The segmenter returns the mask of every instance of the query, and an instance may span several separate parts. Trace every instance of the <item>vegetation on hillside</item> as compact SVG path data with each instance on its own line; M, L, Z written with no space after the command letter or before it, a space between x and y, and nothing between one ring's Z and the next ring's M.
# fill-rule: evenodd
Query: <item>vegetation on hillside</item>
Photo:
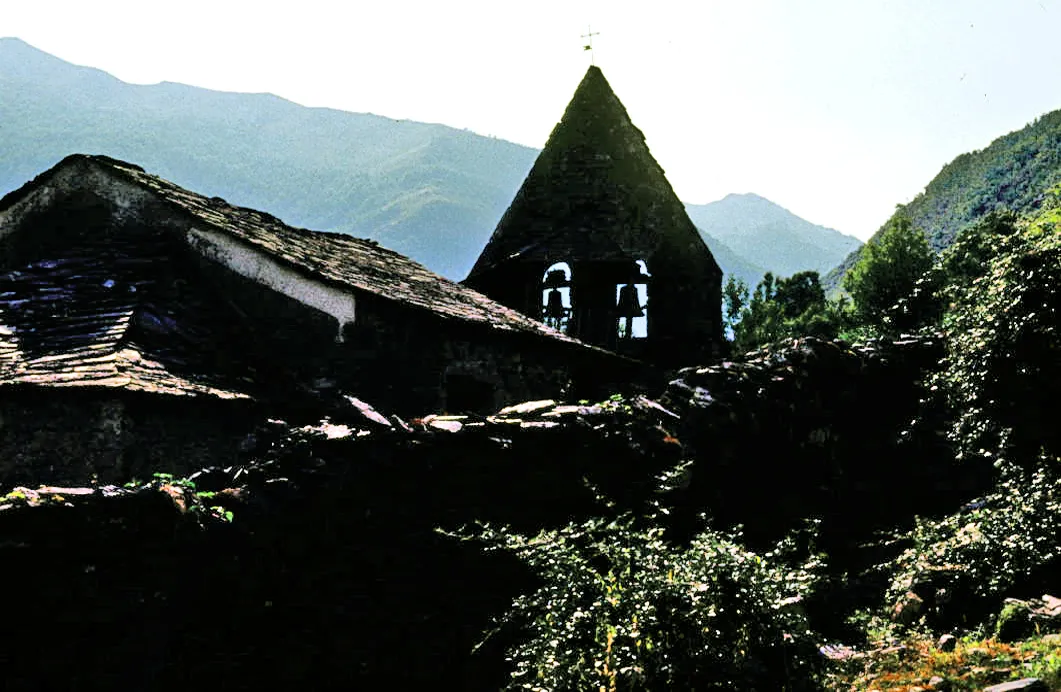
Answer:
M376 115L305 107L272 95L218 92L179 84L131 85L98 70L70 65L14 39L0 39L0 159L0 194L14 189L72 153L103 154L129 161L192 190L271 213L294 225L372 238L454 279L463 279L534 160L535 149L441 125L397 120Z
M1061 181L1061 110L1043 115L1025 127L995 140L983 150L962 154L946 165L918 196L898 209L895 216L908 218L914 227L922 229L933 249L938 252L946 248L965 230L972 227L992 212L1006 210L1020 214L1034 213L1038 209L1049 189ZM861 249L853 252L824 278L827 292L838 286L844 274L854 265L861 253ZM891 220L867 243L873 244Z
M901 332L909 320L900 319L896 312L924 280L933 263L933 256L923 233L903 217L897 217L874 244L866 249L850 272L845 276L844 285L850 295L828 300L817 271L804 271L787 278L776 278L768 272L751 293L741 280L730 276L723 290L725 326L732 337L733 351L742 353L782 339L807 336L829 339L841 337L855 339Z

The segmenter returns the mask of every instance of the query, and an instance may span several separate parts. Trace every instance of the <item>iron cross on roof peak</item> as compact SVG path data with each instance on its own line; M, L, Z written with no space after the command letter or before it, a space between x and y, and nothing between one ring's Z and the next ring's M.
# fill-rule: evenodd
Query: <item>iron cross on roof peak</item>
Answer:
M592 40L593 36L599 35L599 32L592 32L590 25L587 29L587 34L581 35L581 38L585 40L583 46L583 51L590 51L591 57L591 65L595 65L593 51Z

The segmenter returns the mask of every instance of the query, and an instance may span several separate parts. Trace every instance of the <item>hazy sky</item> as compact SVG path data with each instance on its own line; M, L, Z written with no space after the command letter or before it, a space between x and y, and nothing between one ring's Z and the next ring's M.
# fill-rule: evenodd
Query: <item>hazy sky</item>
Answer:
M542 146L590 61L580 38L592 24L596 59L683 201L708 202L732 192L757 192L811 221L865 238L887 219L897 203L911 200L948 161L1061 106L1061 0L745 0L653 1L540 0L534 3L452 0L363 2L199 0L159 3L146 0L0 0L0 36L15 36L70 62L101 68L130 83L173 81L221 90L271 92L303 104L442 123L538 147Z

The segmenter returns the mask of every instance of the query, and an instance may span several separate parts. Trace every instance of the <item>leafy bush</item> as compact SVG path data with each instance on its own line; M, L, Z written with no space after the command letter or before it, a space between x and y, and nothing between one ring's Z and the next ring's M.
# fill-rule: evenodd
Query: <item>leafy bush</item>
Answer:
M893 577L888 597L893 603L910 589L925 599L928 618L938 624L960 620L982 621L988 614L997 614L1003 598L1027 588L1055 567L1061 554L1061 435L1052 416L1061 393L1061 221L1061 187L1048 196L1041 210L1024 221L1009 213L995 213L962 234L942 256L906 308L907 314L925 317L943 327L949 348L942 370L929 380L930 396L944 395L953 414L950 436L955 449L972 473L993 462L998 476L994 491L944 519L919 520L910 538L914 544L887 568Z
M1044 454L1051 459L1061 455L1061 434L1052 414L1061 393L1061 245L1061 187L1041 213L1018 225L1011 216L994 217L944 258L952 282L942 295L948 307L942 323L948 337L949 353L945 368L933 384L948 394L952 409L959 412L952 434L961 454L1010 460L1027 468L1035 465Z
M518 598L500 624L518 624L524 637L508 651L512 667L509 688L535 690L641 690L704 689L781 690L813 689L818 655L800 603L816 583L817 562L814 558L792 567L784 561L795 546L793 539L760 556L740 547L739 536L704 530L684 548L668 544L661 526L662 513L657 512L642 520L628 513L613 519L594 519L529 537L485 526L474 537L492 550L510 551L539 575L542 585L535 591Z
M974 621L980 616L997 612L1003 598L1025 587L1036 574L1051 564L1056 565L1061 553L1061 481L1044 459L1043 467L1030 473L1011 467L1006 468L995 492L968 504L961 511L938 520L920 519L910 537L914 544L889 565L893 576L887 600L895 603L906 591L913 590L928 601L931 611L930 619L945 622L968 616Z

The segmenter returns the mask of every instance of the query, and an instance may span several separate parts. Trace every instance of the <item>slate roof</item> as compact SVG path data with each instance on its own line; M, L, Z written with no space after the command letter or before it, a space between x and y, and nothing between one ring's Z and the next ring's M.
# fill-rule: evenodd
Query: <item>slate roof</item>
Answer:
M248 399L256 388L252 371L217 361L224 356L217 344L230 330L231 320L218 310L217 301L183 284L170 281L166 243L156 235L132 246L117 245L114 238L88 238L66 249L62 257L40 260L0 274L0 383L59 386L99 386L177 395L208 395L225 399Z
M380 246L374 241L337 233L313 231L289 226L268 213L232 205L217 197L209 198L182 188L171 182L147 173L140 167L105 157L88 158L159 196L205 223L259 248L303 273L342 287L354 288L406 305L427 310L442 317L480 324L497 330L532 333L577 344L581 343L475 291L438 275L405 256Z
M256 388L256 374L244 364L236 366L217 350L217 343L229 342L238 353L238 335L228 332L230 321L204 290L173 280L165 271L176 240L155 228L125 245L84 233L60 254L19 267L5 266L0 272L0 384L28 384L105 386L173 394L204 394L224 398L251 398ZM182 215L260 249L300 273L342 288L361 291L448 319L504 333L522 333L585 348L592 348L467 288L435 274L410 259L365 239L289 227L274 216L188 191L137 166L102 156L73 155L0 201L0 214L25 198L68 165L88 166L147 190Z
M708 273L721 276L720 269L648 148L643 134L633 123L599 68L591 65L524 182L465 281L475 284L474 278L513 261L539 260L560 261L569 258L597 261L644 259L666 243L680 253L695 255Z

